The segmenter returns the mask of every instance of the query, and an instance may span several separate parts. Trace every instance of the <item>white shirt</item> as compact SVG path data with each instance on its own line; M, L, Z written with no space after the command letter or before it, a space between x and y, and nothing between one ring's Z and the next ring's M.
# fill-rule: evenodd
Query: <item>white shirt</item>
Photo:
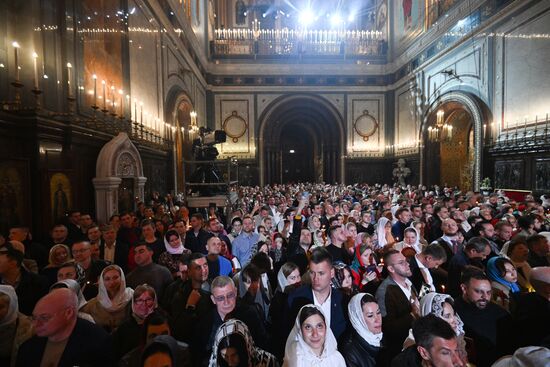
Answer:
M433 284L433 279L430 272L428 268L423 265L418 259L416 255L415 254L415 259L422 274L425 282L428 286L429 285L432 291L435 291L435 287Z
M115 257L115 252L116 240L110 248L105 242L104 247L104 260L109 261L112 263L114 263Z
M329 328L330 326L331 314L331 291L330 293L323 304L320 303L316 297L315 293L316 292L312 291L313 295L314 304L322 309L322 311L325 317L325 323Z
M404 287L400 284L396 282L395 282L401 289L407 298L408 299L410 300L412 295L412 284L410 280L409 279L405 279L405 284L406 282L407 287Z

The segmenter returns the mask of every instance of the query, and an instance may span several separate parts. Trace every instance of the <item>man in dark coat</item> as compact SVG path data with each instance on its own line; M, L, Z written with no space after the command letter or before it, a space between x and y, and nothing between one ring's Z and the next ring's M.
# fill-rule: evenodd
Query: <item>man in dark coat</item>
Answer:
M78 310L78 301L76 295L70 289L55 289L38 302L33 312L33 319L36 335L22 344L18 352L16 363L16 367L39 366L58 366L62 367L81 366L96 366L107 367L113 364L112 355L111 338L101 327L82 319L77 318Z
M490 281L484 273L476 268L466 268L463 273L461 283L462 297L455 299L455 310L464 323L465 336L474 340L477 360L471 362L478 366L490 366L501 356L513 353L514 347L513 329L514 325L510 314L504 309L491 301L492 290Z
M30 315L35 305L41 297L48 292L48 282L46 278L34 273L29 272L22 266L24 254L18 250L8 241L4 246L0 247L0 283L14 286L18 299L19 311L26 315Z
M288 335L302 306L309 304L314 304L323 309L326 318L334 335L337 339L341 336L348 326L347 305L341 292L337 289L331 287L331 280L334 275L334 270L332 264L332 259L329 252L323 248L317 248L312 252L309 264L309 273L311 280L311 284L301 286L288 296L285 326Z
M383 318L382 326L384 335L383 340L383 344L387 347L389 355L396 355L402 350L403 342L406 338L414 320L420 316L420 307L416 291L410 280L407 278L411 276L410 266L405 257L398 250L389 250L384 257L384 264L389 275L380 285L376 293L376 298L380 308Z

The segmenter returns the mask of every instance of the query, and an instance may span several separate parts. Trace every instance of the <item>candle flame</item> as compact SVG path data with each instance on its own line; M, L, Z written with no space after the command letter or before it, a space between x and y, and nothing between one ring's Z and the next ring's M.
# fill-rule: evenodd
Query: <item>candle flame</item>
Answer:
M13 47L16 48L20 48L20 46L18 42L17 41L13 41L12 44Z
M106 83L106 81L104 80L102 80L102 84L105 85Z
M72 68L72 65L69 61L67 64L67 68Z
M93 79L97 79L97 78L96 74L93 74L92 77Z
M32 56L34 59L38 58L38 55L35 51L34 53L33 51Z

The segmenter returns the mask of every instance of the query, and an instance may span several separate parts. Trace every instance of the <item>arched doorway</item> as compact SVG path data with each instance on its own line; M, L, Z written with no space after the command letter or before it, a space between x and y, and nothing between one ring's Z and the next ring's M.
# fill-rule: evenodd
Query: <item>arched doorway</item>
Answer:
M469 93L459 92L449 92L438 97L437 101L433 102L424 115L421 133L421 138L424 148L420 150L421 184L425 185L440 184L446 184L459 187L463 190L479 190L480 183L483 142L482 126L489 117L488 110L479 99ZM437 137L432 136L434 129L439 124ZM451 138L447 134L448 130L452 130ZM440 116L438 121L438 112Z
M260 118L259 136L260 168L260 184L266 184L295 181L328 182L344 182L343 158L344 136L343 119L336 109L327 101L319 96L311 95L291 95L282 97L271 103Z
M473 118L460 104L453 102L448 102L432 113L428 120L429 124L426 148L428 153L426 163L430 168L427 172L428 184L439 184L458 188L464 191L471 190L473 186L472 175L474 168L475 147L474 143ZM434 132L438 123L438 114L440 119L438 132Z
M286 128L282 128L280 140L281 141L282 163L282 182L314 182L316 178L314 163L314 158L317 156L314 144L316 138L306 127L301 124L295 124Z

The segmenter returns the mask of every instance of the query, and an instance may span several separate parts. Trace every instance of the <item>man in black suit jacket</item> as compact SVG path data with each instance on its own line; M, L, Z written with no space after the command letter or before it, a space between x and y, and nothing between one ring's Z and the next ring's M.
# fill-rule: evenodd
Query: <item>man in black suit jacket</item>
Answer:
M184 246L192 252L198 252L202 253L206 255L208 252L206 246L207 240L213 235L203 229L204 221L202 214L196 213L191 216L190 223L192 227L186 234L185 242Z
M334 270L332 264L332 259L328 251L323 248L316 248L312 253L309 264L309 273L311 280L311 285L303 285L290 294L287 301L287 312L285 312L286 321L287 335L289 334L301 307L307 304L315 304L321 308L335 337L338 339L346 329L348 324L347 305L341 292L337 289L331 288L331 280L334 275Z
M127 270L127 266L129 251L128 245L120 241L117 241L117 235L114 227L110 225L106 225L101 228L103 239L100 243L99 247L100 253L100 259L113 263L121 267L125 273Z
M85 239L85 236L79 224L81 215L80 211L74 210L70 210L67 215L67 221L66 226L68 230L68 238L71 243L74 243L81 240Z
M77 318L78 310L78 301L76 295L70 289L55 289L40 300L33 311L34 323L36 335L21 345L17 354L16 366L21 367L46 365L59 366L111 366L113 362L112 357L111 337L101 327L82 319Z
M433 243L423 248L422 252L410 258L409 262L412 275L409 279L410 279L415 289L422 293L422 287L430 288L430 291L436 291L436 289L431 271L431 269L436 269L446 261L447 255L443 247L437 243Z

